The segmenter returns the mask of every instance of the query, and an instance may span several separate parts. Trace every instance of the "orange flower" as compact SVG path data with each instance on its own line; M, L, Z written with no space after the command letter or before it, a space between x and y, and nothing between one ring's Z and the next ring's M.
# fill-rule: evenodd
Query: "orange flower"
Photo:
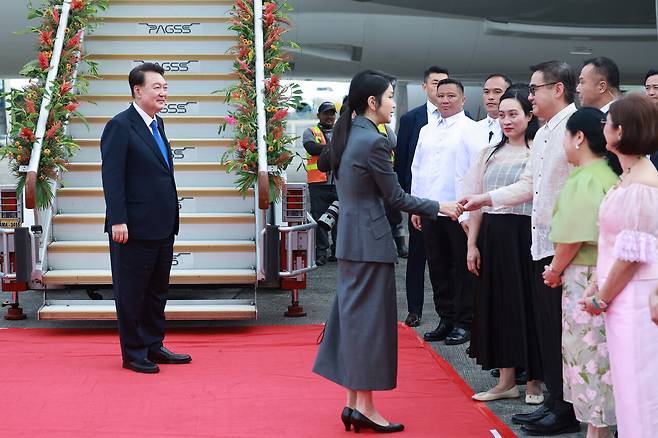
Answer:
M53 137L56 133L62 126L62 122L58 120L58 121L53 124L48 130L45 135L47 139L49 139Z
M48 46L52 46L53 43L52 39L53 31L46 31L44 30L39 32L39 36L40 44Z

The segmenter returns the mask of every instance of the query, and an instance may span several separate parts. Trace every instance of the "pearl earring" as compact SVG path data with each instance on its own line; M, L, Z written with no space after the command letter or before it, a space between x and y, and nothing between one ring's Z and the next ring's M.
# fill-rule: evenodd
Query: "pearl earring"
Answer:
M576 143L575 148L579 150L580 148L581 147L577 144Z

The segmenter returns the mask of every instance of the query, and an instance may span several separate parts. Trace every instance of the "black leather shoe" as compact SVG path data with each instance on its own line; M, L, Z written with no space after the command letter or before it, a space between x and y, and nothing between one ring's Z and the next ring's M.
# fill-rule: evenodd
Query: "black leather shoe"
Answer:
M453 329L453 326L448 324L441 321L435 330L425 333L423 337L425 341L431 342L444 340Z
M327 257L323 255L324 256L318 256L316 259L316 265L319 266L324 266L327 262Z
M459 327L455 327L445 339L445 345L457 345L462 344L470 340L470 332L467 330Z
M421 316L417 314L413 313L409 313L405 320L405 325L409 326L410 327L418 327L421 323Z
M398 255L398 257L404 258L408 258L408 247L406 241L405 236L394 237Z
M151 361L147 359L139 359L141 360L129 361L123 361L122 367L136 372L149 374L154 373L159 373L159 368L156 364Z
M170 351L163 346L161 346L159 350L149 353L148 358L150 361L161 364L185 364L191 362L191 356L187 354L176 354Z
M580 423L574 419L567 420L558 416L552 412L549 412L546 416L535 422L522 426L522 431L529 435L540 436L548 436L557 435L565 433L574 433L580 431Z
M527 425L532 424L538 421L547 415L551 411L545 406L543 405L531 413L520 414L516 414L512 416L512 423L516 424Z
M337 259L335 255L330 255L327 260L329 261L327 262L337 262Z
M341 420L343 423L346 431L350 431L351 427L351 417L353 410L354 409L345 406L341 414Z
M371 429L376 432L383 433L387 433L400 432L404 430L404 425L395 423L391 423L385 427L374 422L356 410L353 410L351 417L351 422L354 427L354 432L359 433L361 429Z

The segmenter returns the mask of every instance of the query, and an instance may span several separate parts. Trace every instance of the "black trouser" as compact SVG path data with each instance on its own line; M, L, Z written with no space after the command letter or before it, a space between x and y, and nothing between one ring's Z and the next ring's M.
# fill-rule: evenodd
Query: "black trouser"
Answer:
M410 218L408 226L409 232L408 255L406 270L406 293L408 308L408 312L422 315L424 300L424 288L425 270L427 262L422 232L413 227Z
M542 275L545 266L551 264L552 256L533 262L533 289L531 293L534 322L537 330L537 336L545 383L549 394L543 404L559 416L575 418L573 408L571 404L563 400L563 382L561 338L562 334L562 288L552 288L544 284Z
M126 244L118 244L110 239L110 250L113 286L122 355L124 362L145 359L150 351L155 351L161 347L165 332L165 317L164 312L168 293L170 272L172 264L174 236L157 240L146 240L130 238Z
M327 210L332 203L338 199L335 185L314 183L309 185L309 190L311 205L311 215L316 222ZM320 227L316 227L316 257L327 256L327 251L330 247L328 232ZM337 227L337 222L331 230L332 239L331 248L331 253L335 255L335 250Z
M433 292L435 308L438 314L446 323L469 330L472 321L473 309L473 290L474 284L472 274L468 271L466 262L467 244L467 237L460 224L447 217L439 217L435 219L422 218L422 233Z

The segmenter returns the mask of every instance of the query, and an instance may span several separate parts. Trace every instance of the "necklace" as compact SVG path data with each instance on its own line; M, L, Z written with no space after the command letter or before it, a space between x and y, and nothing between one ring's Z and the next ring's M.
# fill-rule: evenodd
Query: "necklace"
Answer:
M639 156L637 160L634 163L627 167L619 177L619 183L621 183L630 173L633 167L635 167L638 163L642 161L644 157L643 156Z

